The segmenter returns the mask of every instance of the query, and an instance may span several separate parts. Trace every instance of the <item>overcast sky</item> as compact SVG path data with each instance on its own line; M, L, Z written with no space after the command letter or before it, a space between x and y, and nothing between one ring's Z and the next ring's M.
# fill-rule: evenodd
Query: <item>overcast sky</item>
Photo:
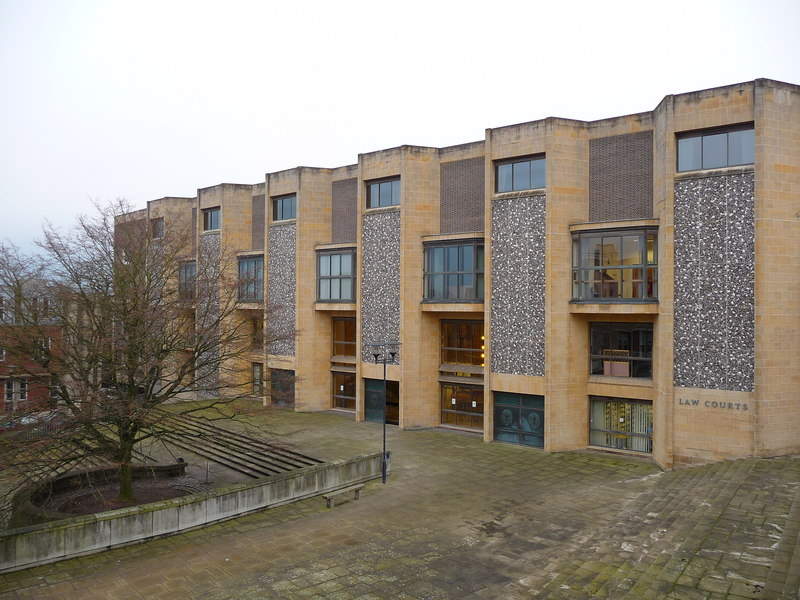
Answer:
M118 2L0 0L0 236L25 247L38 235L43 217L65 226L97 201L124 197L138 205L166 195L194 196L197 188L222 182L253 183L264 180L264 173L301 165L329 167L355 163L358 153L405 144L445 146L484 138L485 128L555 116L588 120L654 109L662 96L764 77L800 83L800 1L651 2L440 2L436 0L384 2L180 2L167 0Z

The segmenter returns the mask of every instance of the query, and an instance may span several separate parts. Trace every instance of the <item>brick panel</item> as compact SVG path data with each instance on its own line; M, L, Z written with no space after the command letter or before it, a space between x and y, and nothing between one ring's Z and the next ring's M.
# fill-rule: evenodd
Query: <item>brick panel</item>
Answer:
M454 233L478 231L483 231L484 207L484 157L473 158L445 163L441 164L440 203L440 233Z
M264 250L265 204L265 195L261 194L252 197L252 202L251 249L256 250Z
M332 227L331 240L333 243L356 242L357 178L332 182Z
M605 137L590 140L590 184L589 221L609 221L648 218L652 218L653 176L653 153L652 130L637 133Z

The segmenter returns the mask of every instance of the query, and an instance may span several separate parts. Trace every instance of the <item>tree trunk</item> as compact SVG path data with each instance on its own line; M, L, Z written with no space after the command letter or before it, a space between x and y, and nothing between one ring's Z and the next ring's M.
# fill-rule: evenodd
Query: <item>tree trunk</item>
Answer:
M132 502L135 500L133 486L133 476L131 465L131 459L132 453L130 448L124 448L121 454L121 459L119 465L119 487L118 500L126 502Z

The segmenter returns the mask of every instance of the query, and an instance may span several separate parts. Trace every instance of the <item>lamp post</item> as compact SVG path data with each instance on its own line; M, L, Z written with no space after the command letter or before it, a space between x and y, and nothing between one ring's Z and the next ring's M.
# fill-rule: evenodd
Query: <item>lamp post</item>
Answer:
M382 483L386 485L387 477L387 461L386 438L386 422L387 400L387 353L390 357L391 362L394 362L397 351L387 351L388 344L383 344L382 352L372 352L376 365L382 357L383 365L383 391L382 446L382 459L381 463Z

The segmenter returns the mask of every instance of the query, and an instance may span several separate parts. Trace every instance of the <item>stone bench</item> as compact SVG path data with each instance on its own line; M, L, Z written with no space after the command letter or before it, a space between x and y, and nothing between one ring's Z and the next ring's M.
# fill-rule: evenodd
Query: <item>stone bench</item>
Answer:
M333 491L322 495L322 496L326 501L326 505L329 509L335 506L335 498L343 494L350 492L354 492L354 500L358 500L360 495L360 491L364 488L364 484L358 484Z

